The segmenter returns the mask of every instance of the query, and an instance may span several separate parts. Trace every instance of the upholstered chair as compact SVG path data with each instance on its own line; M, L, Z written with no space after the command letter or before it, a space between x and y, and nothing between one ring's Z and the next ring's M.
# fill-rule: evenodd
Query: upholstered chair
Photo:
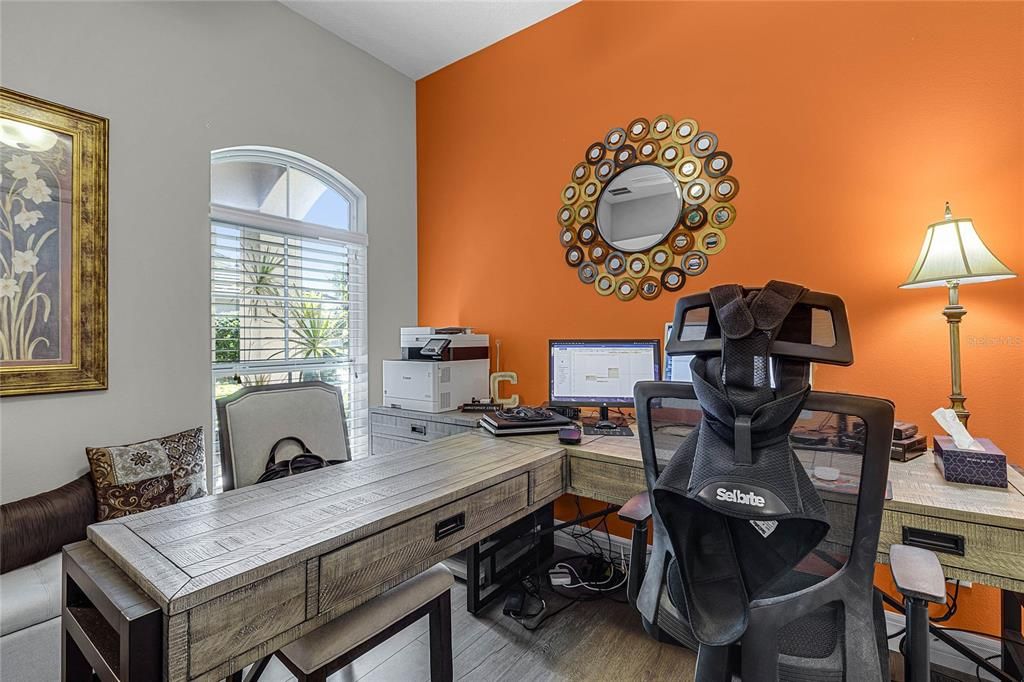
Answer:
M298 438L312 452L328 460L351 460L342 394L337 387L317 381L247 387L217 401L223 487L227 490L255 484L265 469L271 449L282 438ZM451 615L450 589L453 583L452 573L442 564L437 564L287 645L274 654L302 682L322 682L330 675L424 616L429 616L431 681L452 680ZM296 442L290 440L281 444L276 453L276 462L302 452ZM268 656L253 666L245 678L249 682L258 678L270 661ZM241 673L236 673L232 682L243 679Z

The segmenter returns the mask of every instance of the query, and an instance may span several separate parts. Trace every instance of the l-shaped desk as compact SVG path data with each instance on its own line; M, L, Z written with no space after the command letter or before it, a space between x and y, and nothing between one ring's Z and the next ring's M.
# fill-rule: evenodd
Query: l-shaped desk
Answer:
M87 540L65 548L64 680L81 680L93 668L103 680L163 679L169 682L220 680L568 492L620 505L646 488L636 438L586 437L580 445L562 446L554 435L495 438L479 433L466 433L437 440L386 456L372 457L90 526ZM1008 490L946 484L927 456L891 466L892 499L887 501L878 560L886 562L889 545L900 542L907 527L963 537L963 555L939 554L948 576L1003 587L1005 594L1024 593L1024 477L1011 470ZM851 496L824 494L834 524L831 539L841 545L852 515ZM1020 609L1004 600L1004 613L1015 612L1019 631Z

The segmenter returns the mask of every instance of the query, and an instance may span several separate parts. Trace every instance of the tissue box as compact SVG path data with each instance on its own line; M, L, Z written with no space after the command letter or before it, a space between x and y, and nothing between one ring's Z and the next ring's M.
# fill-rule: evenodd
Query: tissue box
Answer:
M1006 456L991 440L983 438L975 439L985 449L977 451L958 449L950 436L935 436L933 449L935 456L934 461L946 480L952 482L1007 488L1007 469Z

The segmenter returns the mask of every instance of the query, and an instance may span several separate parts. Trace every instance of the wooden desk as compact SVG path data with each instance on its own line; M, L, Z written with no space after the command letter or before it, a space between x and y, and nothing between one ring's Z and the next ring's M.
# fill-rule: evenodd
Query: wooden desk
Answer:
M931 452L909 462L890 462L889 476L893 497L885 502L877 559L888 564L890 545L906 542L905 533L933 532L962 539L962 553L935 550L947 578L967 580L1002 588L1001 616L1003 671L1017 677L1024 668L1024 639L1021 635L1021 609L1024 604L1024 476L1010 468L1007 489L948 483L935 466ZM637 437L586 437L580 445L566 446L568 469L567 492L619 504L646 489ZM854 499L848 495L820 489L832 526L826 541L840 551L851 542L855 512ZM797 449L797 456L808 466L822 464L843 469L843 455ZM552 445L558 440L552 435L518 437L523 444ZM669 459L674 449L659 446L659 460Z
M878 562L887 563L889 546L903 542L904 529L920 529L964 537L963 556L937 551L947 577L977 582L1020 593L1024 591L1024 477L1012 468L1008 470L1009 487L1005 489L945 482L929 453L907 463L891 461L889 473L893 497L886 501L878 552ZM646 488L637 438L603 436L566 447L568 462L568 492L608 502L620 504ZM852 522L851 498L822 491L839 539L846 535L843 524ZM543 435L516 438L519 442L541 446L557 444L557 437ZM659 459L668 459L672 454L667 451L659 451Z
M89 526L88 539L157 604L164 614L165 665L162 676L168 681L220 680L556 498L564 493L564 451L558 448L500 441L470 432L387 457L365 459Z
M567 492L620 504L645 488L637 438L585 437L581 445L561 446L553 434L496 439L479 433L467 433L427 443L392 455L349 462L331 468L197 500L89 527L89 538L124 574L121 579L139 586L163 611L166 654L163 677L171 682L221 679ZM932 529L965 537L964 556L938 554L948 575L1024 593L1024 477L1011 470L1009 490L947 484L926 456L906 464L892 463L893 499L887 502L878 560L887 561L889 545L901 541L903 527ZM831 513L842 515L843 501L825 495ZM464 513L464 525L448 535L440 533Z

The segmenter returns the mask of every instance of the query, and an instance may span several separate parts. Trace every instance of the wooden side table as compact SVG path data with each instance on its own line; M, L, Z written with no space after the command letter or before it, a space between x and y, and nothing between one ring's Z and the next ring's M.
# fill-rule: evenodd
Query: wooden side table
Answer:
M62 588L62 680L69 682L92 682L94 673L103 682L151 682L162 678L163 658L163 618L161 609L122 571L88 540L65 546L63 553Z

